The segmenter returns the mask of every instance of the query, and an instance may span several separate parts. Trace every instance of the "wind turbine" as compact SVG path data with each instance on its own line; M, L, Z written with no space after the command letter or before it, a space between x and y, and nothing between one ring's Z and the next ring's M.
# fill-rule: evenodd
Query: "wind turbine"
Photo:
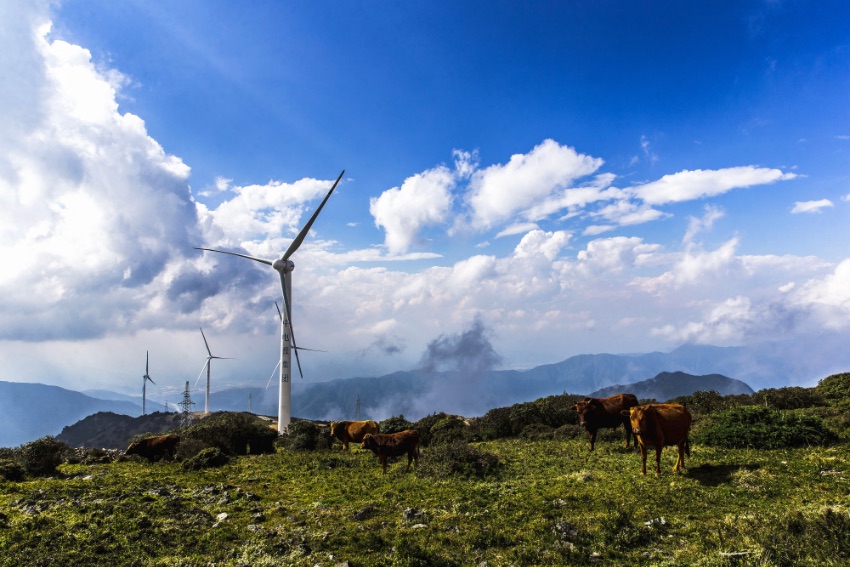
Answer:
M300 374L303 378L298 352L292 327L290 298L291 294L291 273L294 268L294 263L288 259L295 253L302 243L318 215L340 181L345 171L343 170L321 203L307 223L301 230L280 259L274 261L233 252L199 247L195 249L227 254L244 258L265 264L272 267L279 274L285 311L281 319L281 339L280 378L278 420L278 430L281 434L287 431L291 418L291 377L290 373L292 350L294 350Z
M146 385L149 380L152 384L156 384L149 375L149 351L146 351L146 369L145 374L143 377L143 415L147 414L146 413Z
M209 415L210 380L211 359L231 359L226 357L220 357L212 355L208 342L203 332L202 328L199 327L208 353L207 361L201 371L201 375L205 367L207 374L205 402L205 408L204 413ZM200 373L198 377L200 379ZM197 378L196 383L197 385Z

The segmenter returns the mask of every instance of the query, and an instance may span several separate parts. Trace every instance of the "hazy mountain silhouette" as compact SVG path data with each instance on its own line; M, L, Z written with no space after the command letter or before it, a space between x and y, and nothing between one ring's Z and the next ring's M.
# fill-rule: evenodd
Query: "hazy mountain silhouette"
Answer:
M677 397L690 395L697 391L713 390L723 395L751 394L755 392L746 383L717 374L697 376L681 372L663 372L650 379L631 384L610 386L596 391L589 395L593 397L605 397L624 392L632 393L639 399L654 399L661 402Z

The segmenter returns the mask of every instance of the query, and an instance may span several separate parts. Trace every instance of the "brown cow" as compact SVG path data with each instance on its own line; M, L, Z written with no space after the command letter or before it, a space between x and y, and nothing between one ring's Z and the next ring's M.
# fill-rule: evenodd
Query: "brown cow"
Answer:
M156 457L168 456L173 460L180 437L174 434L168 434L159 436L151 437L130 444L124 454L126 456L135 454L148 459L152 463Z
M639 443L642 457L642 475L646 474L647 447L654 446L656 454L656 474L660 474L660 458L663 446L677 445L678 451L678 457L673 470L678 471L685 468L684 457L685 450L690 457L689 432L692 420L692 416L685 406L678 404L650 404L631 408L627 411L623 411L623 415L629 417L634 434Z
M388 457L400 456L406 453L408 457L408 461L407 470L410 471L411 463L414 459L418 467L420 433L415 430L405 430L400 432L391 434L367 434L363 439L361 447L373 451L379 458L383 466L383 474L386 474L387 464Z
M590 451L593 451L598 429L603 428L615 428L623 424L625 432L625 447L628 448L631 436L631 430L628 418L623 416L621 412L638 405L636 396L629 394L618 394L605 398L594 398L586 397L583 401L576 403L575 410L578 415L579 424L588 431L590 443ZM638 446L636 437L633 445Z
M374 420L366 420L364 421L349 421L331 422L330 427L330 435L340 440L343 444L343 451L349 450L349 442L361 443L366 434L377 434L381 432L379 426Z

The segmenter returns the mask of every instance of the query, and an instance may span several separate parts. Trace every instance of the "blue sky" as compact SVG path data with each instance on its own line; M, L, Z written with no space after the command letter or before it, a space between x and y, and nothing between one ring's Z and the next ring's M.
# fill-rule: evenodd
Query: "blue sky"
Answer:
M234 259L200 256L192 246L219 247L272 258L281 253L343 168L347 173L294 260L295 325L300 344L330 351L304 359L306 381L377 374L418 366L430 342L480 328L506 368L529 367L583 353L668 350L687 342L740 346L778 340L804 341L850 330L850 27L850 7L844 2L452 2L374 3L274 2L123 2L66 0L1 5L0 65L10 81L0 88L0 220L6 275L0 278L0 357L7 370L2 379L135 391L136 372L128 366L150 350L168 396L194 378L205 357L197 326L203 326L214 350L235 350L239 363L219 365L218 385L264 385L276 362L275 276Z

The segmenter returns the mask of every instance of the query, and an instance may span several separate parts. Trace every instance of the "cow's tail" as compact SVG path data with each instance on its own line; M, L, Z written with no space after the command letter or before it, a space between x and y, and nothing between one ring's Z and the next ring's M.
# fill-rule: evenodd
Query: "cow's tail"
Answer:
M690 457L691 456L689 439L686 439L684 445L685 451L688 457Z

